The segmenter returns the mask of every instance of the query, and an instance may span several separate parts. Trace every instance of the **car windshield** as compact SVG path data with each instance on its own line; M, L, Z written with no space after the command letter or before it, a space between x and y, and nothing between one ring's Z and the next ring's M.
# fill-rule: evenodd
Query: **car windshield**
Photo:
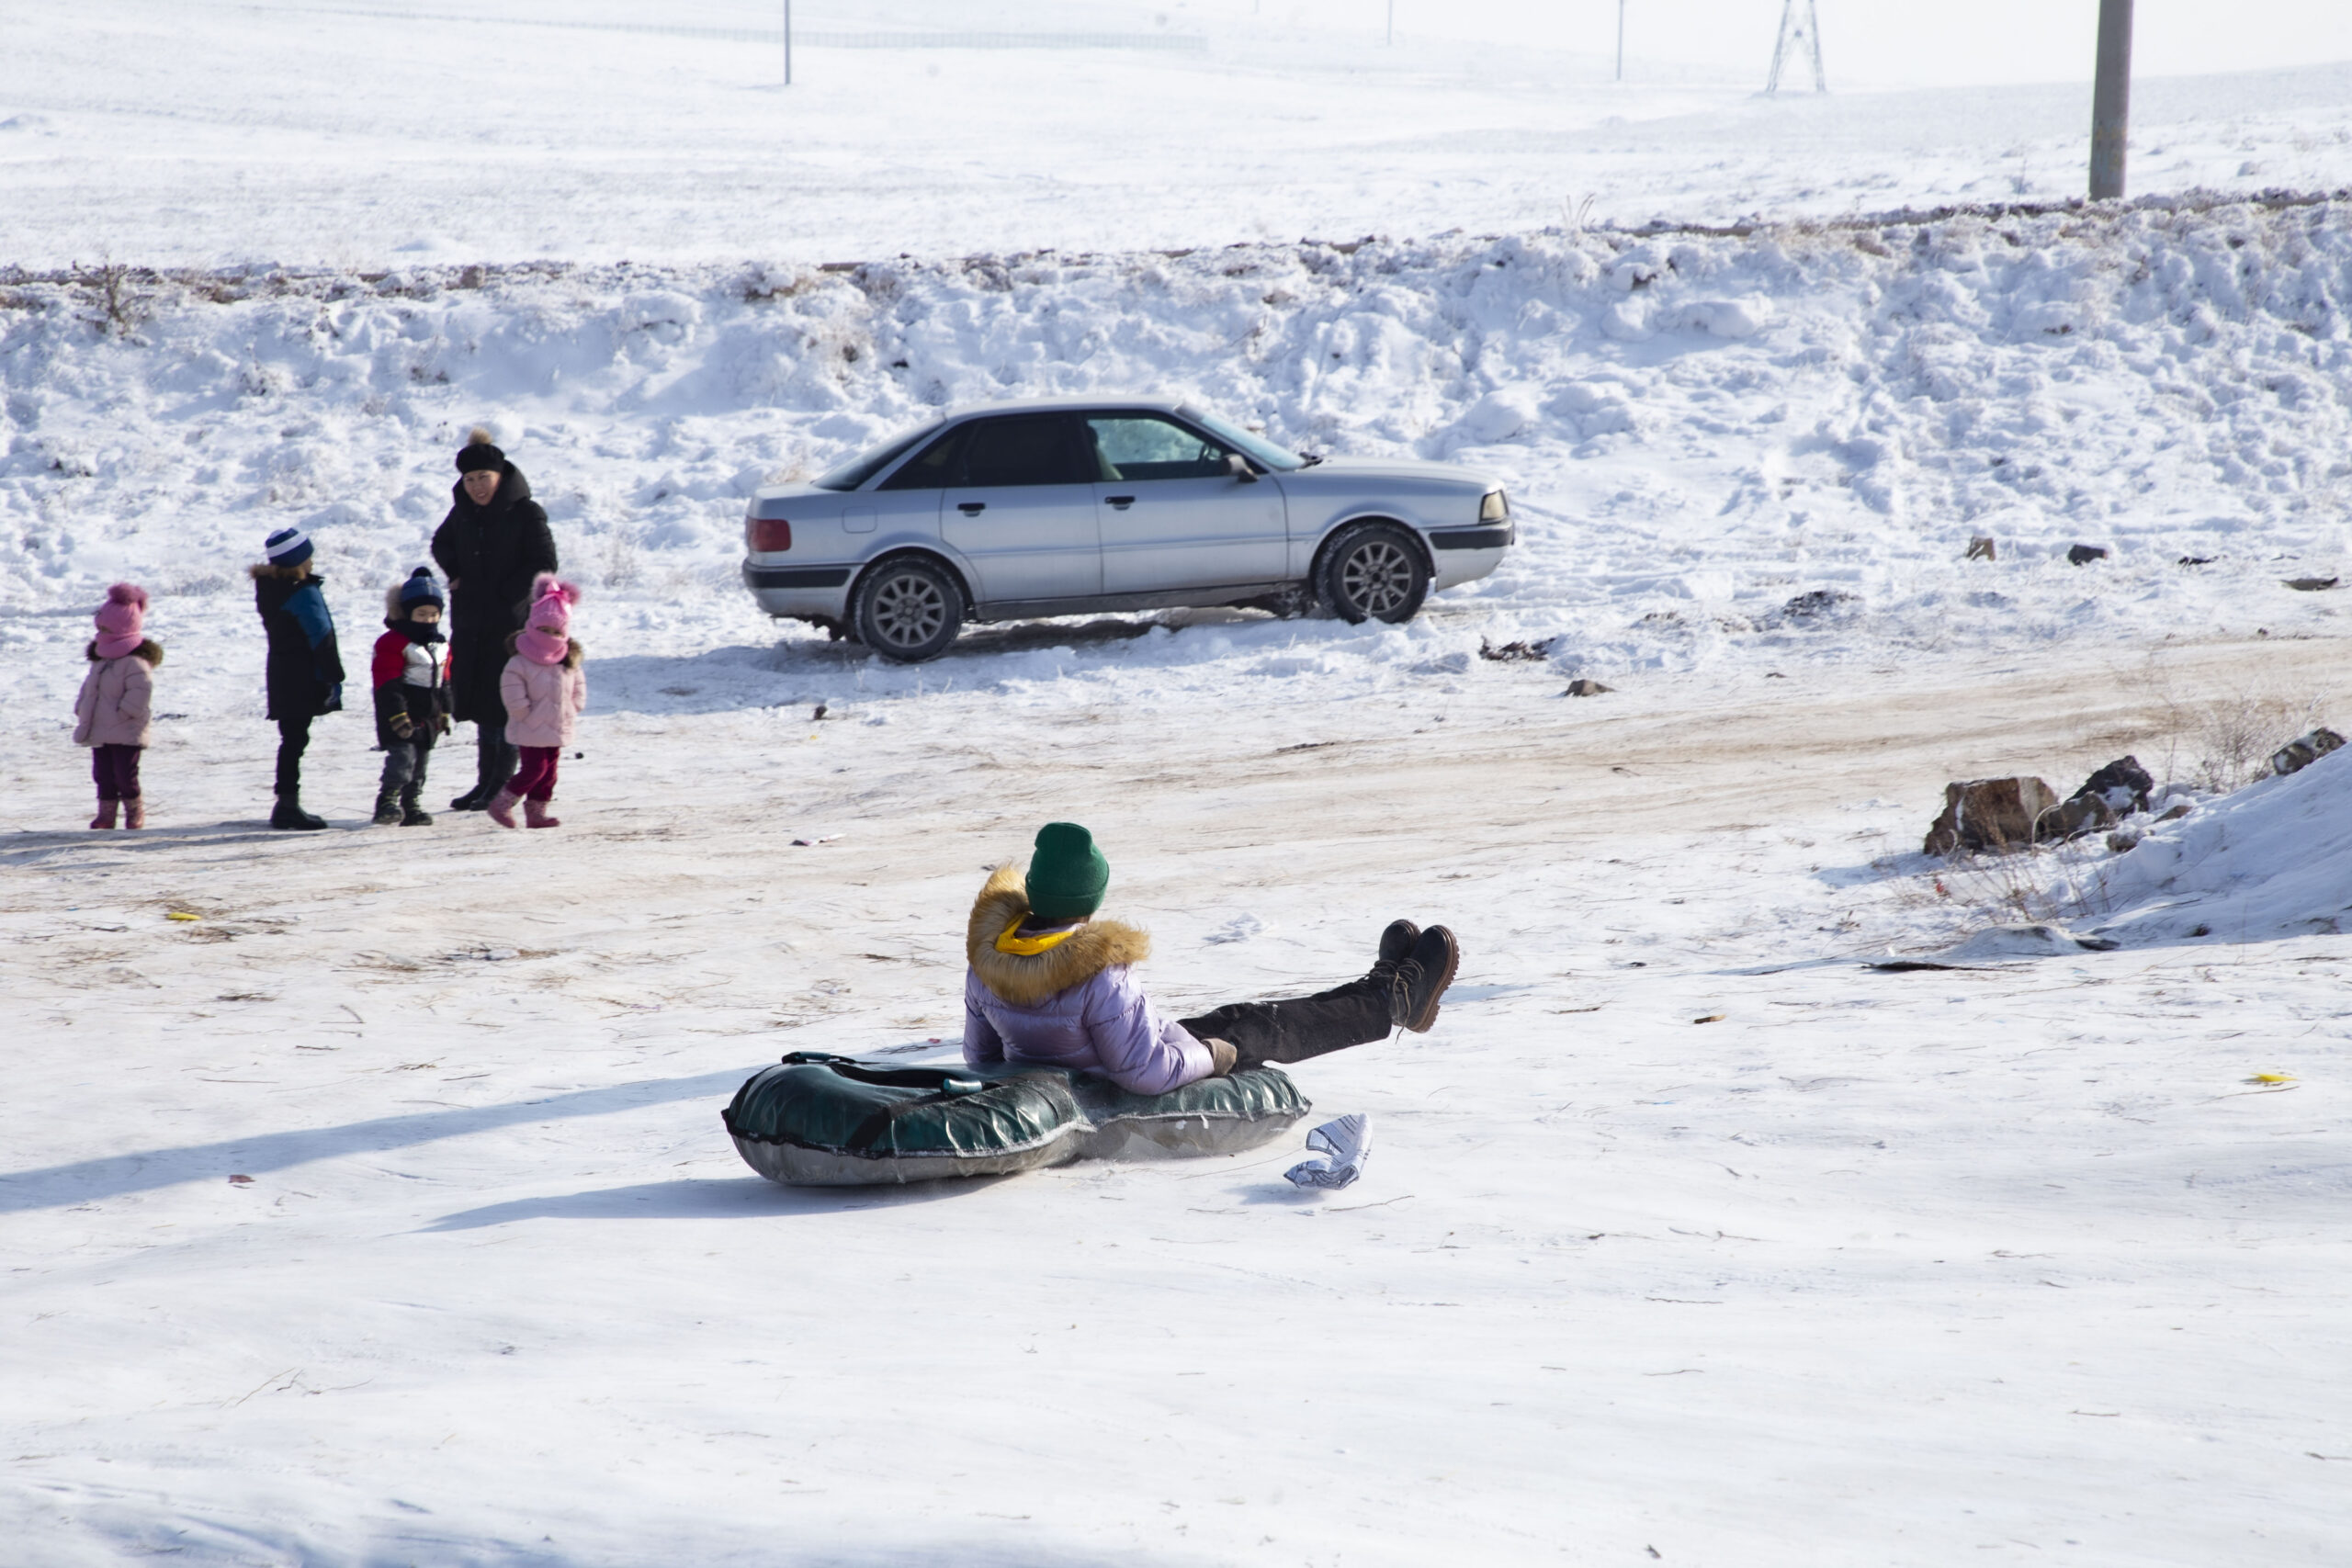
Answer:
M858 489L915 445L940 428L941 422L933 422L899 436L824 473L813 481L816 487L836 491L851 491Z
M1194 409L1188 408L1182 411L1188 418L1233 448L1241 452L1266 468L1281 471L1295 471L1309 466L1309 460L1260 435L1240 430L1229 423Z

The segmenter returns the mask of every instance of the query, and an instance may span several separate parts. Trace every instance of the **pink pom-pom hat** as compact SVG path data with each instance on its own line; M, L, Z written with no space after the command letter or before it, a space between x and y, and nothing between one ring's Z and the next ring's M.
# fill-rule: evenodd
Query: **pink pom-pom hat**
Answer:
M106 601L96 613L95 621L100 634L96 639L96 651L101 659L121 658L136 650L144 640L143 615L150 599L146 590L129 582L118 582L109 587Z
M523 631L517 638L517 650L537 663L551 665L561 662L569 651L570 608L581 596L579 588L548 573L540 573L534 581L531 601Z

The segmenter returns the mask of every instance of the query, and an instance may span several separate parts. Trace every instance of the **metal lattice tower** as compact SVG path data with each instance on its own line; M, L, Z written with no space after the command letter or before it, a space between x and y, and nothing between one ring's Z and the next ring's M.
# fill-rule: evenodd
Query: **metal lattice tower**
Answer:
M1809 57L1816 92L1826 94L1826 90L1815 0L1783 0L1783 11L1766 91L1767 95L1776 95L1780 87L1784 66L1798 59L1800 52Z

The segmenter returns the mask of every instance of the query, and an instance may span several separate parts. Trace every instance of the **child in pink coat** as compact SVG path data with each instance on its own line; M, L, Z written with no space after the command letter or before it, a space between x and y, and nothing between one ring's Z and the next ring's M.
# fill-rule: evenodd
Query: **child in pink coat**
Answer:
M504 739L521 753L519 770L489 804L488 815L503 827L514 828L514 807L523 801L529 828L555 828L561 823L546 809L553 795L561 749L572 740L576 717L585 707L584 650L568 636L570 606L580 597L577 588L546 572L536 578L524 629L507 639L512 655L501 674L500 690L507 718Z
M98 814L88 825L95 829L114 829L119 807L125 829L142 829L145 816L139 773L141 752L149 744L153 706L153 671L162 662L163 649L143 636L143 612L150 600L146 591L131 583L115 583L95 616L98 634L85 650L91 666L75 702L75 743L93 748L92 771L98 795Z

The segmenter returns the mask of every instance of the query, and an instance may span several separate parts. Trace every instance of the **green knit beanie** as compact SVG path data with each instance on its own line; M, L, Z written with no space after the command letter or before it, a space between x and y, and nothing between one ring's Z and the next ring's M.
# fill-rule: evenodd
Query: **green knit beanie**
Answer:
M1111 872L1106 860L1096 848L1090 830L1073 822L1048 822L1038 831L1026 875L1026 891L1033 915L1040 920L1062 922L1091 916L1102 901Z

